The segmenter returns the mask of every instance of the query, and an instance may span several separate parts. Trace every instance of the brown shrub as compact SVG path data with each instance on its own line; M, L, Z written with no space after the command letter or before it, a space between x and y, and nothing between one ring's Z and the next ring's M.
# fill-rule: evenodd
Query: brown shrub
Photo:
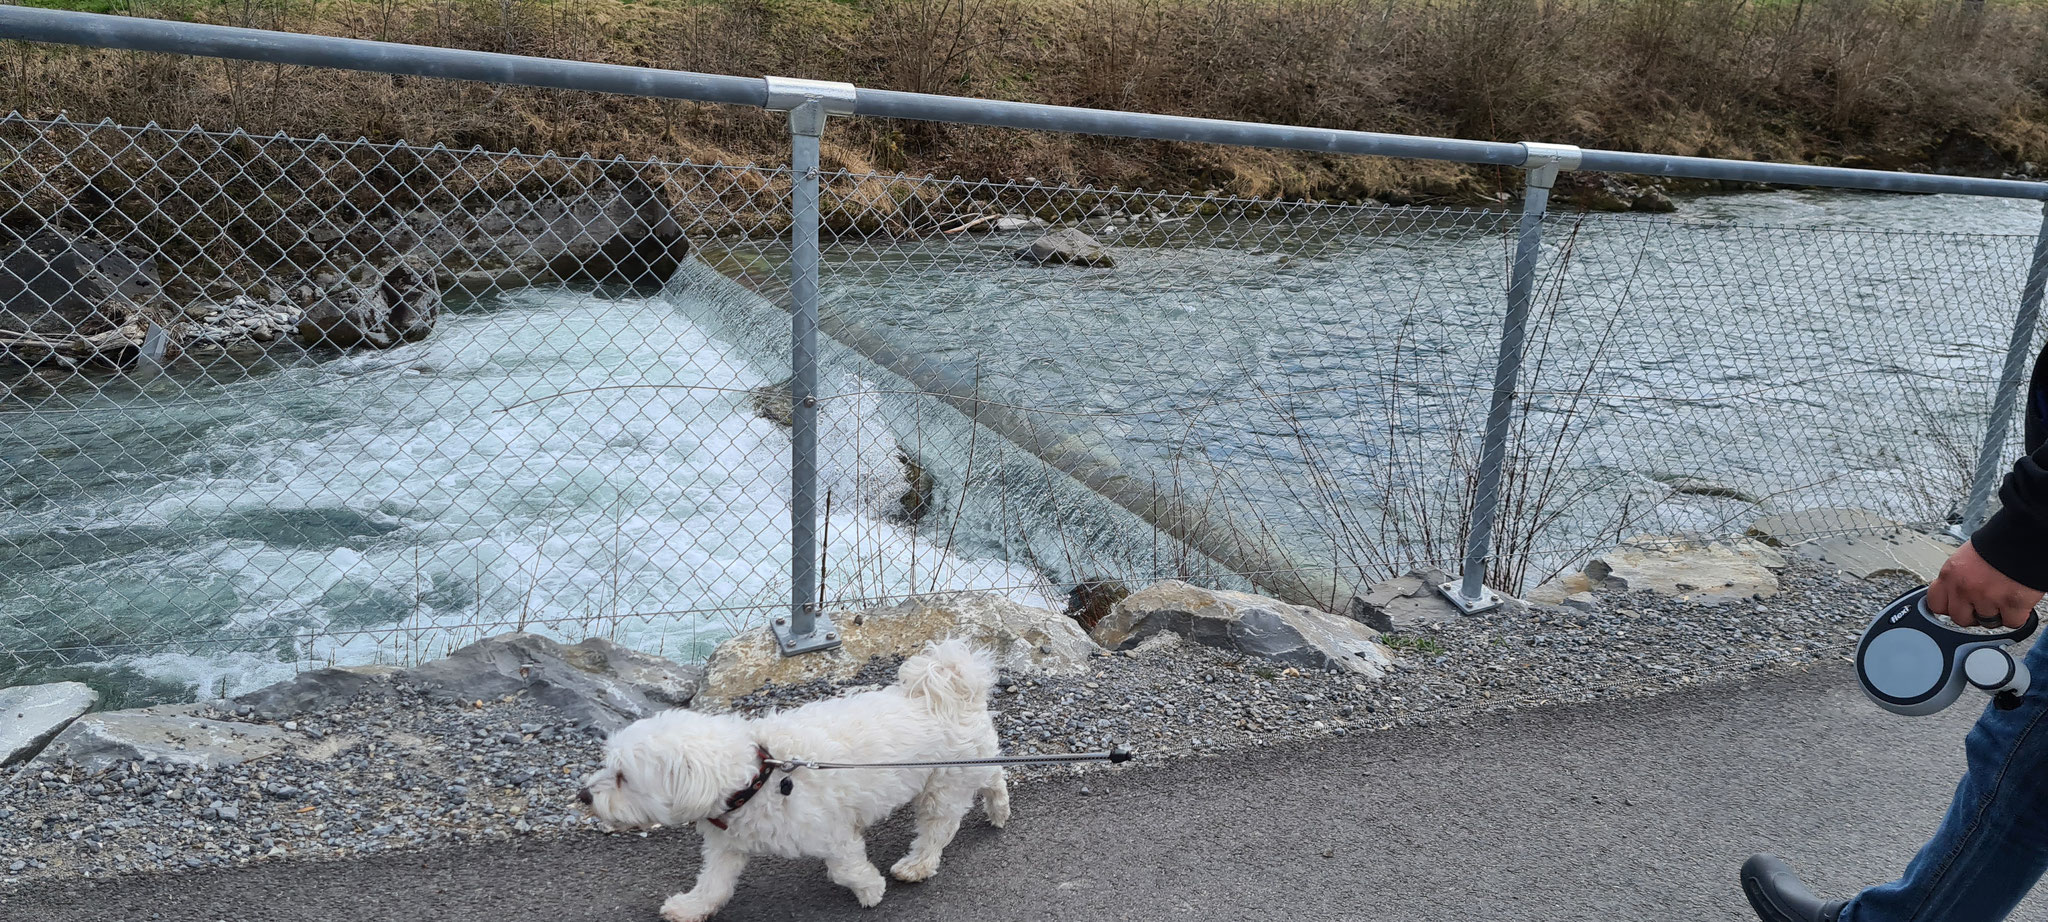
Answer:
M1750 156L1980 171L2048 155L2048 7L1914 0L1087 0L731 0L713 5L517 0L347 0L317 4L279 0L265 5L135 4L140 14L699 71L840 78L865 86L1344 128L1513 140L1536 139L1685 154ZM785 143L780 116L711 106L147 55L15 45L6 59L8 103L26 113L338 136L676 159L782 162ZM848 167L1185 189L1224 188L1266 195L1336 197L1466 188L1437 165L1360 165L1361 160L869 120L836 120L830 141ZM1489 172L1479 186L1510 178Z

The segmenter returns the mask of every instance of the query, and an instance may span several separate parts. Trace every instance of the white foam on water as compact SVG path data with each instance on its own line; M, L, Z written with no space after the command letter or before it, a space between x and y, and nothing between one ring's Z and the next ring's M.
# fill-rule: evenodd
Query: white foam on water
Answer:
M81 567L60 575L49 595L108 603L161 629L310 638L293 643L251 641L230 650L141 650L117 660L150 676L196 686L202 695L249 690L314 664L419 661L484 636L524 627L571 640L594 634L680 659L702 657L718 641L787 605L790 507L789 433L755 414L745 391L766 384L732 346L713 340L664 300L533 290L505 297L489 311L447 315L430 341L390 352L360 354L232 386L204 429L183 421L176 474L136 484L124 500L62 510L44 522L191 536L150 563L160 577L144 592ZM950 555L941 529L921 533L887 518L908 486L895 444L866 399L833 400L821 412L822 473L834 499L826 561L830 601L936 589L1002 587L1017 601L1048 607L1039 577L1025 567Z

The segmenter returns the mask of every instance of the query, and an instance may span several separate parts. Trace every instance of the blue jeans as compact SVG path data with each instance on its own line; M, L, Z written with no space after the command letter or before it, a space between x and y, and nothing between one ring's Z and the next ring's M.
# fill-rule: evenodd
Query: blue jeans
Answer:
M2025 658L2034 683L2017 708L2003 711L1989 704L1966 739L1968 767L1940 828L1911 862L1899 880L1863 891L1844 909L1839 922L1997 922L2006 918L2048 869L2048 642L2037 643Z

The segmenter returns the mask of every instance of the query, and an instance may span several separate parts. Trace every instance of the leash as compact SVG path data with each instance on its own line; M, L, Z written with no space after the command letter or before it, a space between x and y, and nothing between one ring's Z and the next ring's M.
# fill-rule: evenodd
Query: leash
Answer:
M1412 722L1444 718L1467 712L1489 712L1525 704L1562 701L1566 696L1669 683L1679 679L1742 671L1797 657L1817 657L1858 647L1858 643L1850 642L1793 650L1731 664L1717 664L1653 676L1633 677L1561 691L1551 691L1499 699L1491 699L1430 711L1413 713L1355 728L1365 732L1389 730ZM869 763L818 762L799 758L778 758L757 747L763 768L786 773L777 791L788 797L795 787L787 773L799 768L821 769L988 767L1004 765L1059 764L1102 762L1117 764L1132 761L1136 755L1128 746L1118 746L1106 752L989 757L957 760ZM1298 740L1324 735L1322 731L1252 735L1252 741L1262 745ZM1215 747L1214 742L1147 750L1147 757L1165 757ZM748 798L766 782L763 774L746 794ZM717 818L720 822L738 810L735 805Z
M848 769L985 767L1012 765L1058 764L1097 762L1119 764L1130 761L1136 756L1128 746L1119 746L1110 751L1062 754L996 756L971 759L868 763L850 763L822 762L798 758L777 758L764 760L764 764L772 765L783 771L805 768L827 770Z

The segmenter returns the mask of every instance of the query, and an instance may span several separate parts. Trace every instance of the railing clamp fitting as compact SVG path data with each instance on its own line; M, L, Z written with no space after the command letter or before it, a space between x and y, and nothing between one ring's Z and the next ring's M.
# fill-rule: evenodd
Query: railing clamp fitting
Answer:
M1575 171L1581 162L1582 152L1578 146L1535 142L1521 142L1525 154L1521 167L1526 173L1526 184L1531 187L1551 189L1559 172Z
M768 76L763 78L766 84L766 108L773 111L789 111L792 133L808 137L822 137L826 118L831 115L849 115L854 113L858 89L851 83Z

